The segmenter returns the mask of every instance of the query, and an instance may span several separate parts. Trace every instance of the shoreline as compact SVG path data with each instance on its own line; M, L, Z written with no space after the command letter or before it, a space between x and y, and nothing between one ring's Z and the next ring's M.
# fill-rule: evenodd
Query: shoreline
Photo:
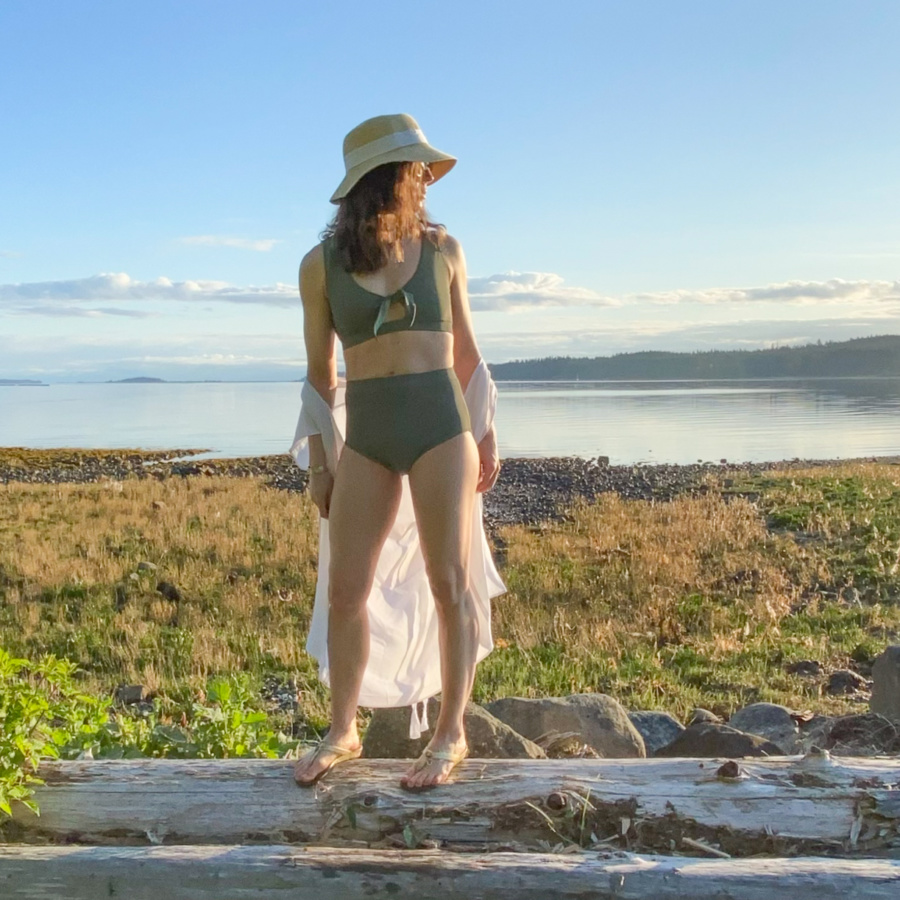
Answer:
M707 492L706 478L713 475L725 481L736 476L754 476L772 470L817 468L863 462L887 464L900 464L900 456L867 457L851 459L798 459L753 463L718 463L609 465L601 458L563 457L510 457L502 459L500 477L492 490L483 495L485 525L493 532L499 525L535 523L562 518L565 509L577 498L592 500L601 493L614 492L624 499L668 501L680 496ZM132 478L211 477L258 477L275 489L304 492L307 481L306 473L297 467L289 455L190 459L207 451L200 449L174 449L167 451L64 449L40 450L0 447L0 484L15 483L47 484L88 483Z

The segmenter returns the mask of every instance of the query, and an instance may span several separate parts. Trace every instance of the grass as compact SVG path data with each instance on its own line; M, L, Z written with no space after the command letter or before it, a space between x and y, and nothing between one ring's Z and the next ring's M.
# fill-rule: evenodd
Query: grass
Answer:
M749 702L764 700L835 713L859 708L846 699L822 696L819 681L786 674L785 665L797 659L816 659L827 669L866 665L900 633L900 465L850 464L776 472L723 485L712 482L706 495L661 503L623 500L612 494L574 505L563 523L501 528L507 558L501 571L510 591L494 602L496 649L479 667L474 697L559 695L576 691L606 691L630 707L666 709L681 717L698 704L726 714ZM294 728L320 730L327 721L327 696L304 649L316 578L317 518L308 497L270 489L260 479L199 476L185 479L109 481L84 485L0 484L0 644L15 655L56 654L78 663L87 689L105 693L120 683L143 683L172 706L189 703L210 677L245 671L258 686L266 675L295 679L301 699ZM177 587L178 595L164 596L157 588L163 580Z

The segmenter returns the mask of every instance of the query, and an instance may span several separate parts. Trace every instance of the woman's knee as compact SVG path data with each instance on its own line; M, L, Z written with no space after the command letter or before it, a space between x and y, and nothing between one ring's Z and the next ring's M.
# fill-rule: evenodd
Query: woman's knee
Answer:
M328 595L329 609L335 613L350 614L355 614L366 605L369 591L368 586L357 577L348 577L346 572L340 573L331 568L329 572Z
M454 607L461 605L466 601L469 585L469 575L468 566L463 563L457 563L444 566L438 571L429 573L429 581L434 599L439 606Z

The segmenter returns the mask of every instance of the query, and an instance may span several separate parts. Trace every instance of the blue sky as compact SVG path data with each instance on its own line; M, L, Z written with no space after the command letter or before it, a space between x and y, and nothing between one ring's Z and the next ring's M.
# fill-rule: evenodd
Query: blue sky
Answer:
M630 350L763 346L897 332L900 309L900 57L896 52L900 7L894 0L756 2L592 2L320 3L189 0L145 3L4 0L0 19L0 375L58 381L148 374L171 378L296 378L303 374L302 316L295 289L297 264L334 210L327 198L342 176L341 142L348 129L372 114L405 111L414 115L433 144L460 157L456 169L430 191L429 208L462 242L468 258L476 332L487 361L550 355L602 355Z

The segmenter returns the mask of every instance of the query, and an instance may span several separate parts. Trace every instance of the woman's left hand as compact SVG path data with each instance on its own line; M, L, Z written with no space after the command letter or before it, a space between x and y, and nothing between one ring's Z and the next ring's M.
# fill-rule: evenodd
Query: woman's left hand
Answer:
M498 453L495 428L493 424L488 431L477 445L480 465L480 473L476 491L483 492L490 490L496 481L500 470L500 462Z

